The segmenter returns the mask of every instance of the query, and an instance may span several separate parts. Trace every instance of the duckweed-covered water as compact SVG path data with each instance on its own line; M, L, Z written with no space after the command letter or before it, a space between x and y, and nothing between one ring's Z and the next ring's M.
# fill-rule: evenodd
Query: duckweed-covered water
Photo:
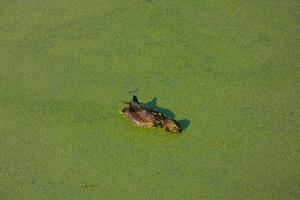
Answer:
M181 1L149 0L110 1L102 0L81 1L73 0L36 1L32 0L1 0L0 6L0 199L193 199L261 199L276 199L295 200L300 198L299 75L299 2L291 0L286 1L190 0ZM118 100L129 100L134 92L142 102L154 106L156 96L156 107L172 113L187 127L181 136L171 135L158 129L140 129L133 126L117 112L125 106Z

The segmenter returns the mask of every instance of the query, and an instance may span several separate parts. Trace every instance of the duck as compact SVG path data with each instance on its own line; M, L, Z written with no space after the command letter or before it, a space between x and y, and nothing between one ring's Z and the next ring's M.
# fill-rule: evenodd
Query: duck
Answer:
M172 133L180 134L183 130L178 122L174 119L168 117L162 113L154 109L146 107L139 103L137 96L133 95L133 98L129 101L131 102L121 101L122 102L128 105L128 107L123 108L121 112L122 115L130 121L130 122L138 127L143 128L148 128L157 127L169 132Z

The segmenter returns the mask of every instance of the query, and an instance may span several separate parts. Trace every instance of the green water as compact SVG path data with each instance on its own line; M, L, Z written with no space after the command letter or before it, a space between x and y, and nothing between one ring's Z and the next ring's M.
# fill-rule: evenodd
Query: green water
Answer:
M183 1L139 0L120 1L94 0L89 1L69 0L40 1L0 0L0 199L176 199L212 199L295 200L300 198L299 76L299 43L299 1L260 0L248 1L187 0ZM188 126L180 136L172 135L158 129L140 129L133 126L117 112L124 107L118 100L129 100L133 90L144 104L157 97L157 106L172 111L178 120L184 120Z

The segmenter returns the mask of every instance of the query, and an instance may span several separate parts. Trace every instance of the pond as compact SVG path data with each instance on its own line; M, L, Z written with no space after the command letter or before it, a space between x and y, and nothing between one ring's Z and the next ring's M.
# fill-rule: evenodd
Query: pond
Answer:
M29 1L0 1L0 92L0 199L202 199L299 199L300 174L299 131L299 56L299 17L296 1L195 1L191 0L183 1L134 0L126 1L87 1L73 0L41 2ZM137 95L142 103L159 109L167 115L177 119L185 128L181 135L170 134L158 128L144 129L133 126L118 113L124 106L119 100L129 100L133 94Z

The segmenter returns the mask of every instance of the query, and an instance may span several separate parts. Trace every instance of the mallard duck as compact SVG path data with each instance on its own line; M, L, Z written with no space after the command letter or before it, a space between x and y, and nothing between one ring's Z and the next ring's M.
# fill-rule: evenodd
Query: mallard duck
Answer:
M134 124L139 127L143 128L147 128L158 127L172 133L181 133L182 129L180 125L176 120L168 118L167 116L153 109L149 108L146 107L140 104L135 94L130 102L121 101L124 103L128 104L130 106L125 108L120 112Z

